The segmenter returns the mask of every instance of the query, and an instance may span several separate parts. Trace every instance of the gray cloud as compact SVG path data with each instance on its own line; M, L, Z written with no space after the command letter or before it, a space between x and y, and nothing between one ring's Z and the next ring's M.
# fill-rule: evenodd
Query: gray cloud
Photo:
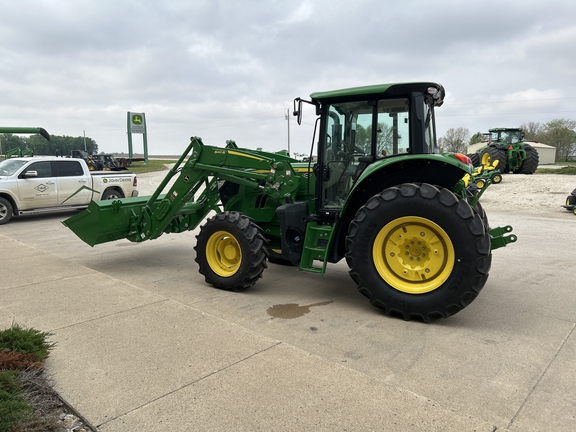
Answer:
M275 151L287 146L286 110L295 96L305 97L314 91L387 82L424 80L441 82L448 90L447 102L439 111L439 134L451 127L468 127L473 133L497 126L515 126L528 121L544 122L554 118L574 118L576 95L572 89L576 76L576 24L572 23L576 7L567 1L536 2L532 1L396 1L360 0L353 3L333 0L297 1L130 1L0 0L2 15L0 28L0 113L2 125L41 126L58 135L81 135L83 131L98 142L101 150L118 151L126 150L126 111L147 112L150 153L180 153L191 135L203 136L205 143L219 145L231 137L247 148L263 147ZM310 145L314 112L306 112L304 126L291 128L292 148L305 153Z

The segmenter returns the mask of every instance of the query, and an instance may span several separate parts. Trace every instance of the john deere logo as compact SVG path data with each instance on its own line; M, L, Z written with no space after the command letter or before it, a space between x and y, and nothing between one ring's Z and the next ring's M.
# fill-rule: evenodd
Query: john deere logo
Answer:
M136 125L142 125L143 123L143 118L142 116L138 114L134 114L133 116L132 114L132 123Z

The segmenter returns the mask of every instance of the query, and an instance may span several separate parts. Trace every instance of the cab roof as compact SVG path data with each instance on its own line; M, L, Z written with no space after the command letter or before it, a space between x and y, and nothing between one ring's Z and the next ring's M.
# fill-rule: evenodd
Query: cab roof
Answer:
M382 99L406 96L413 92L427 93L428 89L432 87L436 89L439 96L437 104L438 106L442 104L445 92L443 86L439 84L430 82L410 82L408 83L399 83L383 84L355 87L329 91L312 93L310 96L313 101L323 102L334 99L352 99L359 96Z

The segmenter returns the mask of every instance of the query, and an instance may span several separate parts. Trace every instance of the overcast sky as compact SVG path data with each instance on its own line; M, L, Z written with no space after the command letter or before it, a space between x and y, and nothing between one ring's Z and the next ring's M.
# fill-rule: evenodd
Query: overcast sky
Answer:
M307 98L313 92L363 85L412 81L440 82L447 90L446 102L437 112L439 137L449 128L466 127L471 133L487 131L491 127L516 127L527 122L545 122L557 118L576 118L576 4L574 0L523 1L389 0L280 0L161 0L0 0L0 126L40 126L53 135L86 136L95 139L101 151L127 152L126 120L128 111L146 113L150 154L181 154L192 135L202 137L205 144L223 146L227 139L233 139L242 147L277 151L287 147L288 125L285 116L295 97ZM306 109L301 127L290 118L290 151L309 153L315 116L312 109ZM134 135L135 151L142 152L142 135Z

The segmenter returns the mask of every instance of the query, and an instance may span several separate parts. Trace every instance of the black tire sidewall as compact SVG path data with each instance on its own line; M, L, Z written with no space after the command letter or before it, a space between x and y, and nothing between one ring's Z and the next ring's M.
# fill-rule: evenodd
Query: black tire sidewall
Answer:
M355 221L358 232L352 246L347 255L352 257L353 264L351 268L352 278L360 283L358 289L371 300L371 303L383 308L388 313L396 310L407 319L414 315L422 317L426 321L433 317L448 316L463 308L473 300L485 284L491 262L490 240L480 216L475 214L467 202L445 189L439 192L434 199L422 198L418 192L412 196L405 196L396 190L396 198L387 201L382 198L386 191L372 198L358 213ZM405 216L417 216L435 223L443 229L452 242L455 255L453 271L442 285L434 290L423 294L410 294L396 289L383 280L375 267L372 257L372 248L377 235L384 226L392 221ZM452 201L452 205L445 204Z
M196 261L200 268L200 273L204 275L207 282L219 288L238 291L246 288L254 284L256 279L260 277L263 270L266 266L266 242L259 228L246 216L236 212L224 212L209 219L206 225L202 226L197 238L196 250L197 254ZM207 259L207 245L210 238L219 231L224 231L233 236L238 243L242 254L242 259L239 267L235 273L229 277L223 277L214 272ZM250 247L252 241L262 241L262 245L256 253ZM259 231L259 234L245 232L246 224L250 226L249 231ZM263 258L257 256L261 253L264 254L263 263L254 262Z
M110 190L106 190L102 195L102 200L117 199L119 199L124 198L123 193L116 190L114 190L108 189ZM117 196L115 197L117 198L111 198L109 197L113 195Z
M0 205L1 205L6 208L6 216L0 218L0 225L8 223L11 219L13 215L13 211L14 211L12 204L7 199L0 197Z

